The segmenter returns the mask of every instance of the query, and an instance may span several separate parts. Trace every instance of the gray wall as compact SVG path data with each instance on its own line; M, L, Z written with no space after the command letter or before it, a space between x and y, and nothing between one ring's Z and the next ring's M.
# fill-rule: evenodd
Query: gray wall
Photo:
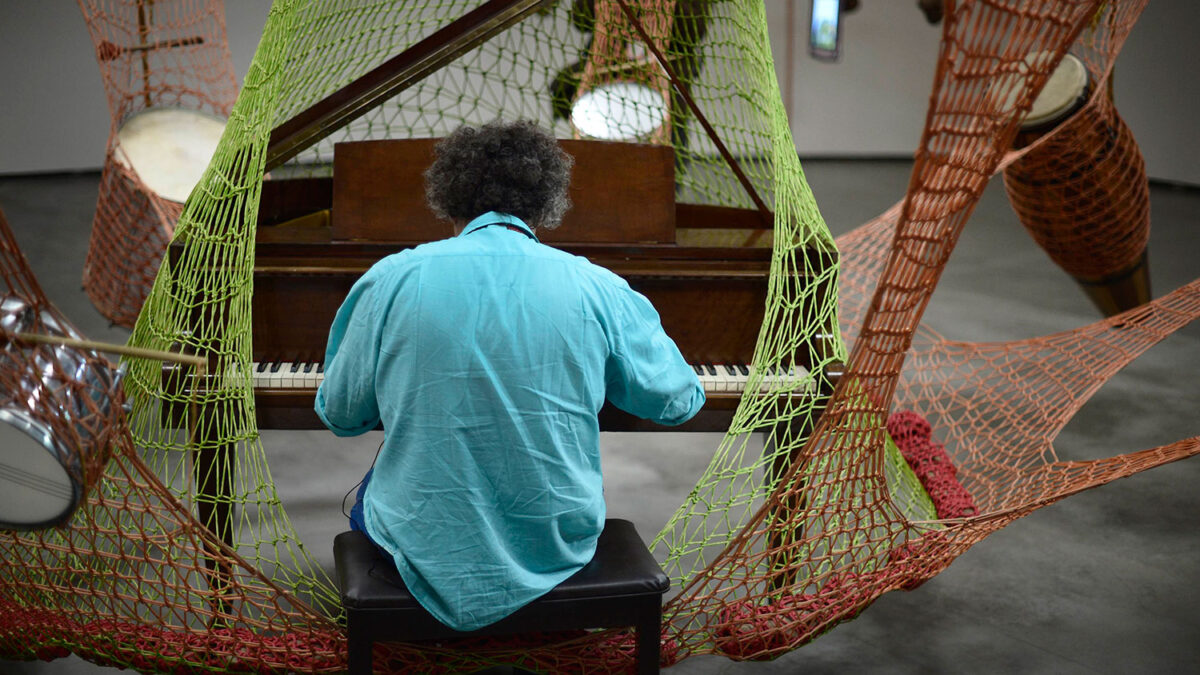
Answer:
M807 58L805 37L809 0L765 0L771 35L798 150L802 156L910 156L919 141L930 90L940 28L927 25L913 0L862 0L860 9L844 18L844 57L836 64L821 63ZM101 163L110 124L90 41L77 6L69 0L0 0L0 174L10 174L97 169ZM1141 145L1151 177L1200 185L1200 126L1194 120L1193 104L1200 104L1200 81L1191 70L1200 59L1196 30L1200 28L1200 3L1177 0L1152 1L1123 51L1116 70L1117 105ZM246 72L270 4L268 0L227 0L226 10L231 49L239 77ZM792 59L787 58L789 15L792 20Z
M103 159L111 122L92 43L78 5L72 0L0 0L0 174L11 174L100 169ZM240 81L248 69L270 6L270 0L227 0L226 5L226 24L234 65Z

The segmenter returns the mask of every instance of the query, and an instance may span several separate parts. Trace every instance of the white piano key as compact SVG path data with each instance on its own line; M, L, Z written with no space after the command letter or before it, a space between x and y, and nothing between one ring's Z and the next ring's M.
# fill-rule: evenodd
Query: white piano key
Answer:
M738 373L735 366L730 364L725 364L717 367L728 393L739 393L745 390L745 380Z
M776 392L809 393L814 389L815 383L806 369L800 366L778 366L763 374L759 387L760 392ZM756 370L755 366L751 366L752 377Z
M720 391L718 387L717 376L715 368L709 364L698 364L700 370L699 379L703 389L707 393L714 393Z
M252 383L255 388L264 388L267 386L266 381L266 369L269 364L262 362L257 362L252 364Z
M268 362L264 364L265 368L261 375L261 386L264 388L274 388L278 386L277 375L276 362Z
M316 389L319 385L317 374L317 363L308 363L304 364L303 373L301 380L301 387L308 388Z
M273 362L268 366L268 370L266 376L266 380L267 388L276 389L282 389L283 373L283 362Z
M284 388L291 389L300 388L301 384L302 372L303 363L297 362L291 362L284 365L284 373L283 384Z

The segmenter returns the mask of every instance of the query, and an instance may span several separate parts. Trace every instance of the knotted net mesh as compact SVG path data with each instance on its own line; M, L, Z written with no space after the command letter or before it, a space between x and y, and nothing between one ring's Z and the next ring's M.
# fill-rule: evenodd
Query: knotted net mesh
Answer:
M127 0L78 0L94 46L111 118L91 239L83 273L83 286L100 313L117 325L132 326L153 283L161 259L187 197L186 184L202 170L237 95L237 82L227 41L223 4L214 0L179 0L137 3Z
M328 175L336 141L440 137L460 124L525 116L571 138L570 103L620 70L660 94L632 100L627 126L667 110L667 125L647 130L643 139L675 150L679 201L753 210L771 218L771 274L750 384L707 470L653 543L678 591L667 603L663 632L664 665L704 652L757 660L786 653L854 615L885 591L917 586L989 533L1061 497L1200 451L1197 439L1092 462L1059 462L1050 441L1091 393L1131 359L1200 314L1195 283L1120 316L1066 333L1010 343L951 343L919 323L950 252L989 178L1021 155L1010 151L1019 120L1067 48L1077 50L1102 81L1144 2L980 0L955 3L946 19L929 115L906 198L874 221L832 242L803 176L777 88L761 2L599 1L550 3L425 76L270 172L273 178ZM270 13L263 37L216 153L177 221L178 254L166 257L137 321L131 345L204 356L208 375L198 387L191 370L145 359L127 359L128 433L120 435L90 498L65 527L0 535L3 554L1 646L7 656L50 658L70 650L94 661L168 672L182 670L334 672L345 666L336 590L299 541L279 500L256 427L250 361L255 228L272 128L478 6L478 2L367 3L278 0ZM547 672L619 672L632 667L633 637L620 630L380 648L376 664L394 671L450 672L507 660ZM767 376L795 363L810 364L811 381ZM846 372L834 382L830 365L843 362ZM9 275L9 293L29 294ZM750 439L766 436L763 453Z

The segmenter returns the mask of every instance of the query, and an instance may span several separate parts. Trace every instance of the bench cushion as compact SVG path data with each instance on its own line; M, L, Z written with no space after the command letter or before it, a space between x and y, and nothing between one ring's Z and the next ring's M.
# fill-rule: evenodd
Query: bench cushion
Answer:
M535 602L652 594L662 595L670 586L669 579L651 555L631 522L619 519L608 519L598 542L596 553L590 563ZM335 537L334 550L338 581L344 606L355 609L386 608L398 609L419 606L407 589L392 562L364 533L349 530Z

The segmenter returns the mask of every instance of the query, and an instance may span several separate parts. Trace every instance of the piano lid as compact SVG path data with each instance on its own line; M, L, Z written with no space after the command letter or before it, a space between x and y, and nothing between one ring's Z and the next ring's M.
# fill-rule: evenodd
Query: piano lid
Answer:
M450 23L284 122L273 130L268 143L265 171L272 170L378 105L421 80L458 57L549 4L554 0L488 0L483 4Z

